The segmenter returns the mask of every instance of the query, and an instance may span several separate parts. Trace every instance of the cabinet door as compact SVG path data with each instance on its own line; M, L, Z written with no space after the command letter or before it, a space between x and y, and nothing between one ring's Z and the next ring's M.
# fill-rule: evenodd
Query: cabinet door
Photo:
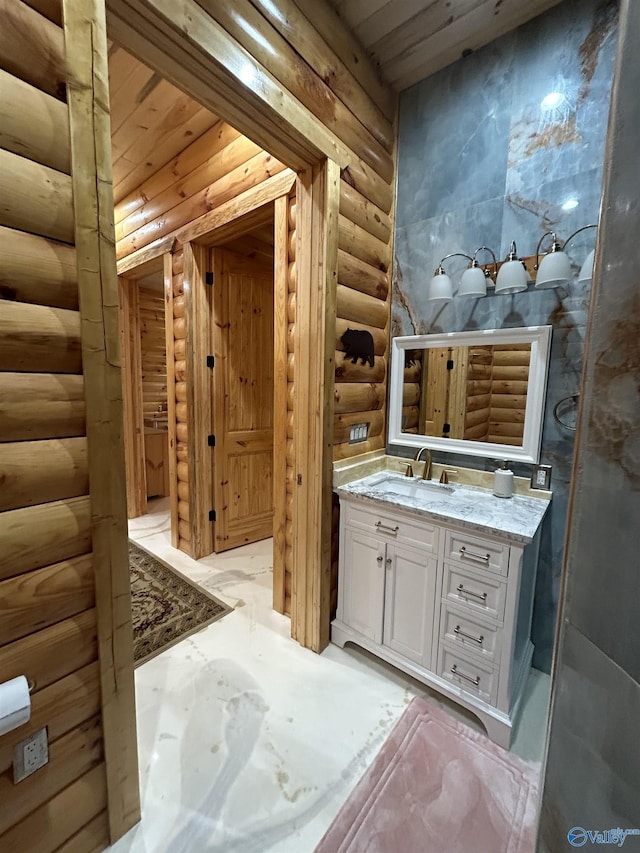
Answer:
M434 621L439 610L436 605L437 558L399 545L389 544L387 548L385 563L386 582L384 632L384 644L416 663L432 669L432 649L434 629Z
M343 571L344 594L343 603L343 619L346 624L366 637L378 643L382 643L382 636L384 601L384 561L385 547L383 542L363 533L346 528L344 540Z

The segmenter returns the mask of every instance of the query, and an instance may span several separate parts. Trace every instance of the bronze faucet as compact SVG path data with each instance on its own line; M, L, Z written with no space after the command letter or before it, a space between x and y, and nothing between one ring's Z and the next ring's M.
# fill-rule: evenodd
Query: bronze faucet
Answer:
M423 447L419 449L414 458L414 462L418 462L423 452L426 451L425 461L422 475L422 479L426 480L430 479L431 474L432 458L432 453L427 447Z

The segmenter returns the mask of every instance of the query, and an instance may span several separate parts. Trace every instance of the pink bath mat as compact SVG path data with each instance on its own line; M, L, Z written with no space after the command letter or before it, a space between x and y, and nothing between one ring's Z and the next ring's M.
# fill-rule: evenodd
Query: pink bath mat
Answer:
M415 697L395 726L372 765L358 784L317 847L316 853L441 853L534 853L538 799L538 767L527 763L420 697Z

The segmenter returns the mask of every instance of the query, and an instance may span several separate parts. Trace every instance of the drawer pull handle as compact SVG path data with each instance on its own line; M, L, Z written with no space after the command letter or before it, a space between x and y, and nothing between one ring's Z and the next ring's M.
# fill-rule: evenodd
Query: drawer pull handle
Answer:
M488 564L490 559L490 554L488 553L484 555L473 552L466 549L466 546L460 546L459 552L462 558L474 559Z
M457 588L458 593L460 596L467 597L471 596L485 603L487 599L487 593L485 592L481 594L472 591L464 588L463 584L459 584Z
M477 676L475 679L457 670L457 666L458 665L454 664L450 671L453 675L458 677L467 681L476 687L478 687L480 683L480 676Z
M477 644L482 645L484 640L484 636L476 637L472 635L468 634L461 630L460 626L456 625L454 632L457 636L470 640L477 643Z
M378 530L390 533L394 535L398 533L399 527L398 524L392 528L384 525L381 521L377 521L375 526Z
M383 560L383 556L382 555L378 555L377 558L377 562L381 564Z

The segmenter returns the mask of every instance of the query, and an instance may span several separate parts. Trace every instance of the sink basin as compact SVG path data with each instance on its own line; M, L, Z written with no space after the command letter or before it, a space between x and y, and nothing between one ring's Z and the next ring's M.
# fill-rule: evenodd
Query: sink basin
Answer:
M447 485L413 478L405 478L394 476L390 476L380 481L376 486L376 491L408 497L417 497L438 494L445 496L453 493L454 489L451 485Z

